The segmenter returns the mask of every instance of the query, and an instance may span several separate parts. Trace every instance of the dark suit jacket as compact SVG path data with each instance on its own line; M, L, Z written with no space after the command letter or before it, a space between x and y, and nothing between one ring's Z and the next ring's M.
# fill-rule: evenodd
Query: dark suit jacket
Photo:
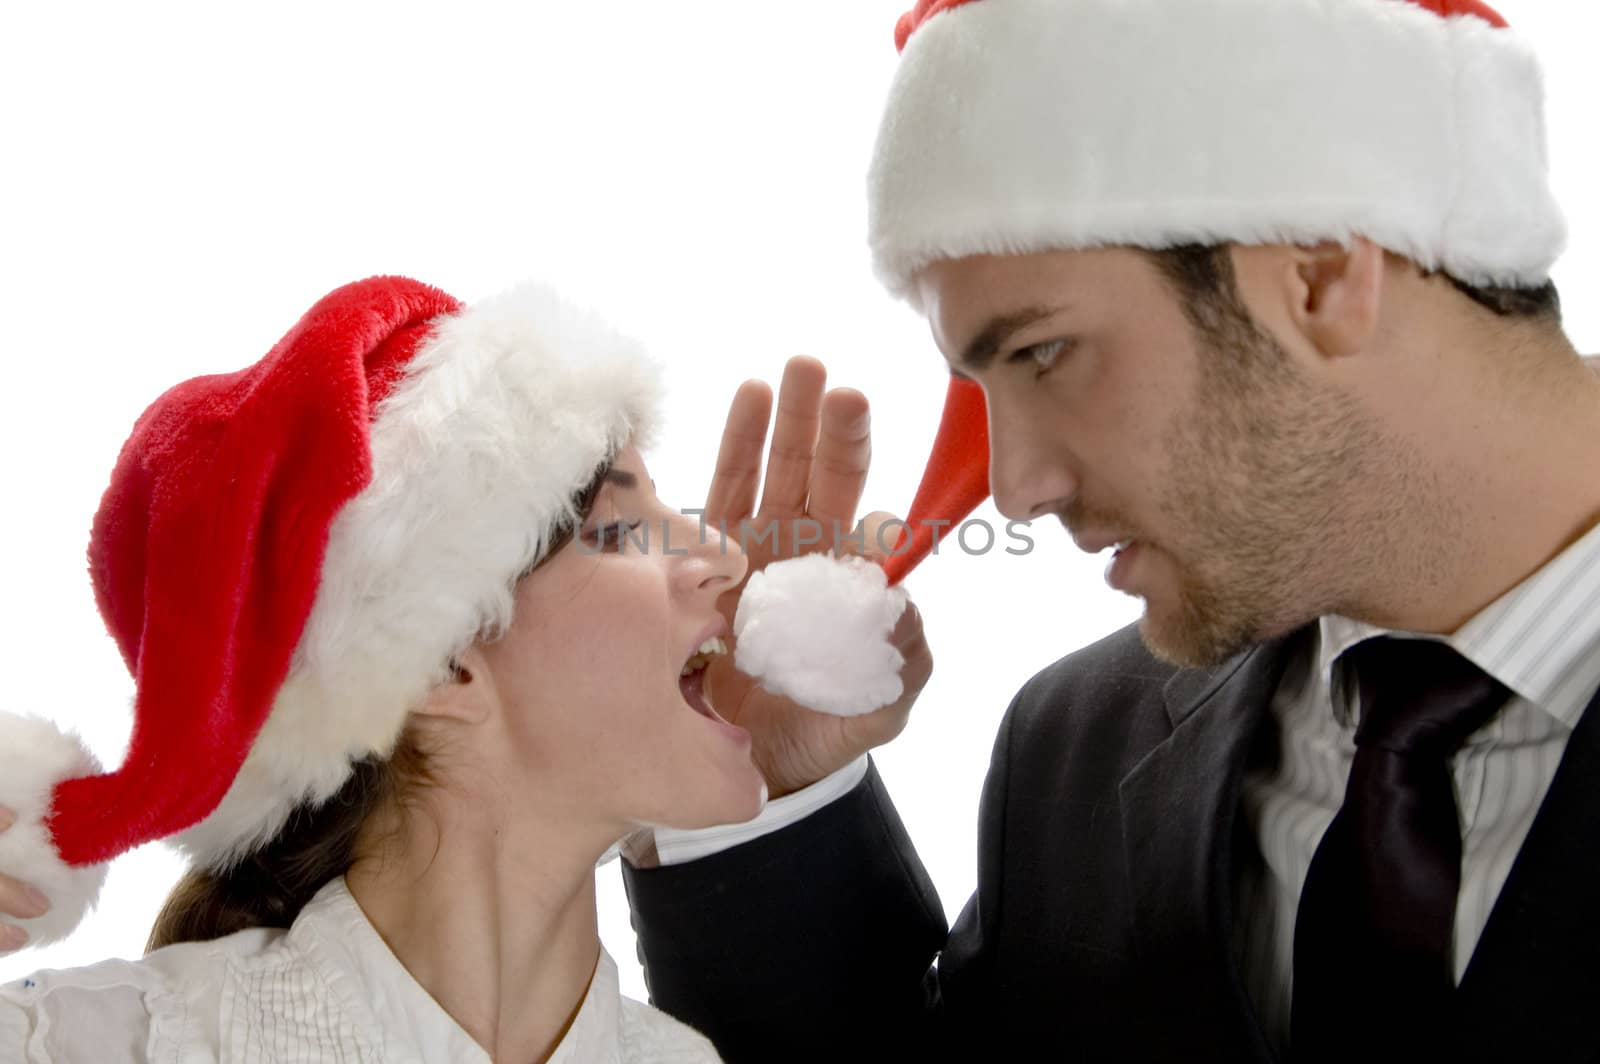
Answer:
M1235 863L1256 858L1256 844L1238 811L1244 769L1274 746L1269 702L1298 636L1259 648L1212 670L1178 669L1156 661L1129 628L1042 671L1015 698L999 734L981 804L978 889L948 933L938 899L875 769L853 792L799 824L724 853L679 866L624 872L652 1000L711 1036L728 1061L891 1059L1272 1061L1233 953ZM1600 713L1591 705L1582 719L1460 985L1459 1046L1441 1050L1439 1061L1600 1061Z

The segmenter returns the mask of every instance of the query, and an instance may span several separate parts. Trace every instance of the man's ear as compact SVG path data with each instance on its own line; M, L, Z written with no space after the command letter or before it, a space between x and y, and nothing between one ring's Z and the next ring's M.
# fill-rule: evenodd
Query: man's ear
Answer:
M1332 242L1291 249L1292 277L1286 279L1291 293L1288 310L1294 326L1327 357L1336 358L1358 354L1369 349L1379 327L1388 258L1382 248L1364 238L1356 237L1347 246Z
M495 703L495 695L487 660L475 644L452 659L449 678L430 692L425 702L414 711L417 716L443 721L452 720L469 724L482 724L491 717Z

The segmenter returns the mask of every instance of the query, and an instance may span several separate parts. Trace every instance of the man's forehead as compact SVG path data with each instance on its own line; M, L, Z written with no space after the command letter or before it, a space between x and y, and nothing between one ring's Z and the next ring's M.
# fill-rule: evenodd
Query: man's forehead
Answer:
M1052 250L1013 254L988 254L937 260L920 269L913 279L924 306L931 311L932 302L953 300L965 306L984 304L987 313L1009 313L1045 302L1069 302L1075 292L1092 289L1103 281L1108 269L1124 268L1137 256L1136 250L1120 248Z
M1012 334L1042 319L1069 310L1080 298L1084 287L1075 281L1076 270L1059 256L1073 253L1051 255L981 256L935 262L916 276L917 291L936 343L952 365L965 360L966 355L990 351Z

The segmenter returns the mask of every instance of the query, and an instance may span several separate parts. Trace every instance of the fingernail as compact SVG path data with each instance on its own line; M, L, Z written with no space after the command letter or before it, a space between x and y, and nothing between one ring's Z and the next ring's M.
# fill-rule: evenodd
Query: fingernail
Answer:
M24 898L32 910L25 915L29 918L34 918L45 915L51 907L50 899L36 887L26 886L23 891Z
M0 925L0 952L7 952L19 949L26 945L29 940L28 934L22 928L10 925Z
M16 823L16 814L10 809L0 805L0 832L7 830Z

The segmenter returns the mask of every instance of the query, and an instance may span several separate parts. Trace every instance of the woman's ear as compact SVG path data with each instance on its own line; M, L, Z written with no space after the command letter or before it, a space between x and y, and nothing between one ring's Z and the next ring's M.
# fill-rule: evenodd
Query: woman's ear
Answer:
M1348 246L1332 242L1292 249L1295 276L1290 282L1293 296L1288 310L1295 326L1328 358L1342 358L1368 350L1378 329L1387 262L1384 250L1365 238L1355 237Z
M494 694L486 659L475 644L451 659L449 679L432 689L424 703L415 710L417 716L441 720L453 720L468 724L482 724L491 717L494 707Z

